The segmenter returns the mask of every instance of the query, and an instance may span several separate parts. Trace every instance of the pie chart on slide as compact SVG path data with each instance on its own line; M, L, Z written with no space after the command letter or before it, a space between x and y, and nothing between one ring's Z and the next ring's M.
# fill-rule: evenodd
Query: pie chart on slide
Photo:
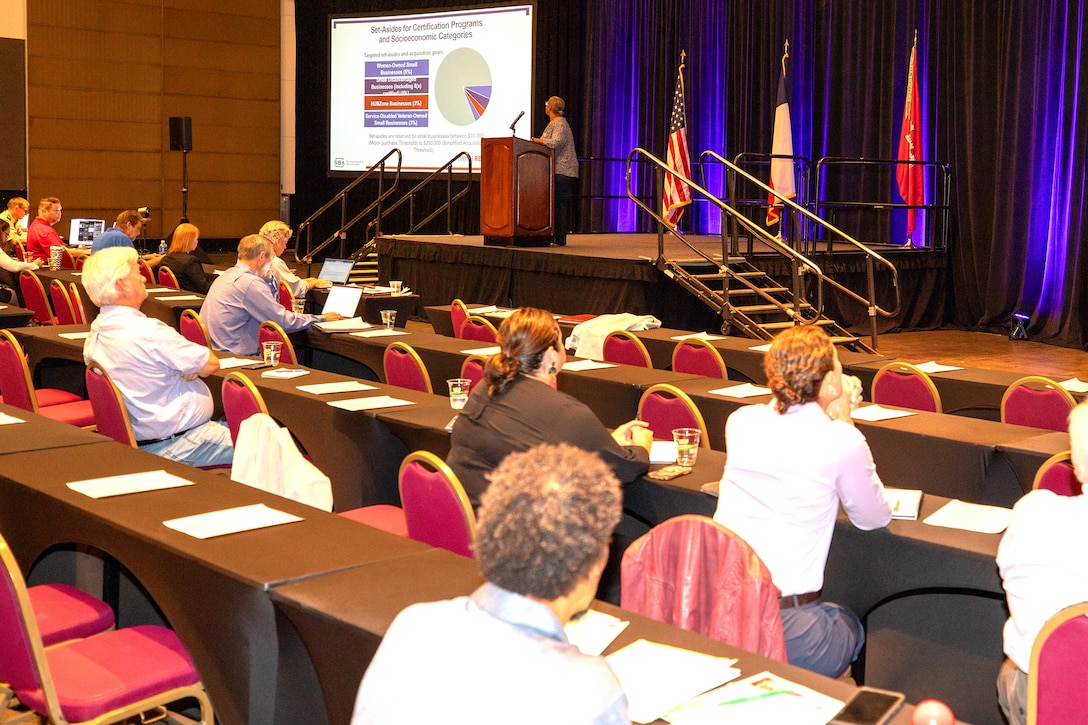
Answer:
M470 48L459 48L446 55L439 66L434 78L435 102L440 113L449 123L459 126L468 126L478 120L486 110L492 91L492 78L488 64L480 53Z

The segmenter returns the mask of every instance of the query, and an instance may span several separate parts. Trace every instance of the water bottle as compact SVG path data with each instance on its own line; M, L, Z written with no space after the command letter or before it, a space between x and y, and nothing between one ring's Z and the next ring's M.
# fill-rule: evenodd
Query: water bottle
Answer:
M168 247L165 239L160 241L158 248L158 252L160 255L164 255L167 253Z

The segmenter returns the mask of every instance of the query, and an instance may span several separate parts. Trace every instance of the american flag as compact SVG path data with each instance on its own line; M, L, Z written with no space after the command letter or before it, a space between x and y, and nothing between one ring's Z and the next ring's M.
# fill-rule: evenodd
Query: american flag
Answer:
M679 67L670 122L670 128L666 161L667 166L685 179L690 178L690 161L686 133L686 120L684 108L684 93L682 72L684 67L683 59ZM664 217L674 227L682 216L685 207L691 203L691 188L676 176L666 173L663 201Z

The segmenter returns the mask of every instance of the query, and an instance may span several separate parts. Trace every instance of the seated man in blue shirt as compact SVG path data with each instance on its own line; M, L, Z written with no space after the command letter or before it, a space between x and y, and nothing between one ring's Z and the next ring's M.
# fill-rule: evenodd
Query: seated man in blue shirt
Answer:
M113 226L94 239L90 250L91 254L107 248L116 247L125 247L135 249L135 240L141 236L145 230L146 218L136 210L125 210L119 214ZM163 255L155 254L147 254L142 257L149 265L154 266L158 264Z
M621 516L622 488L610 469L594 454L567 444L543 445L507 457L494 471L479 512L475 555L486 583L467 597L410 606L395 618L364 675L355 704L352 725L370 723L595 724L629 724L626 695L610 667L601 657L584 655L567 640L563 626L590 607L608 556L611 534Z
M258 334L260 324L265 321L275 321L288 333L304 330L319 322L344 319L337 312L321 315L299 314L285 309L276 298L269 283L271 265L274 254L271 242L254 233L245 237L239 243L237 264L217 277L213 282L199 312L211 337L214 348L242 355L255 355L259 353Z

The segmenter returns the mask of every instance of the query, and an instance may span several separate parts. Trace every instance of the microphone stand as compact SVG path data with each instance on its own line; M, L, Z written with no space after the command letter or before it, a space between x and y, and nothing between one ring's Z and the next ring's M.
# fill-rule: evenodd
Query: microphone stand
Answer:
M183 149L183 171L182 186L181 190L182 194L182 213L180 223L188 223L189 221L187 214L187 195L188 191L187 184L187 158L188 150Z

